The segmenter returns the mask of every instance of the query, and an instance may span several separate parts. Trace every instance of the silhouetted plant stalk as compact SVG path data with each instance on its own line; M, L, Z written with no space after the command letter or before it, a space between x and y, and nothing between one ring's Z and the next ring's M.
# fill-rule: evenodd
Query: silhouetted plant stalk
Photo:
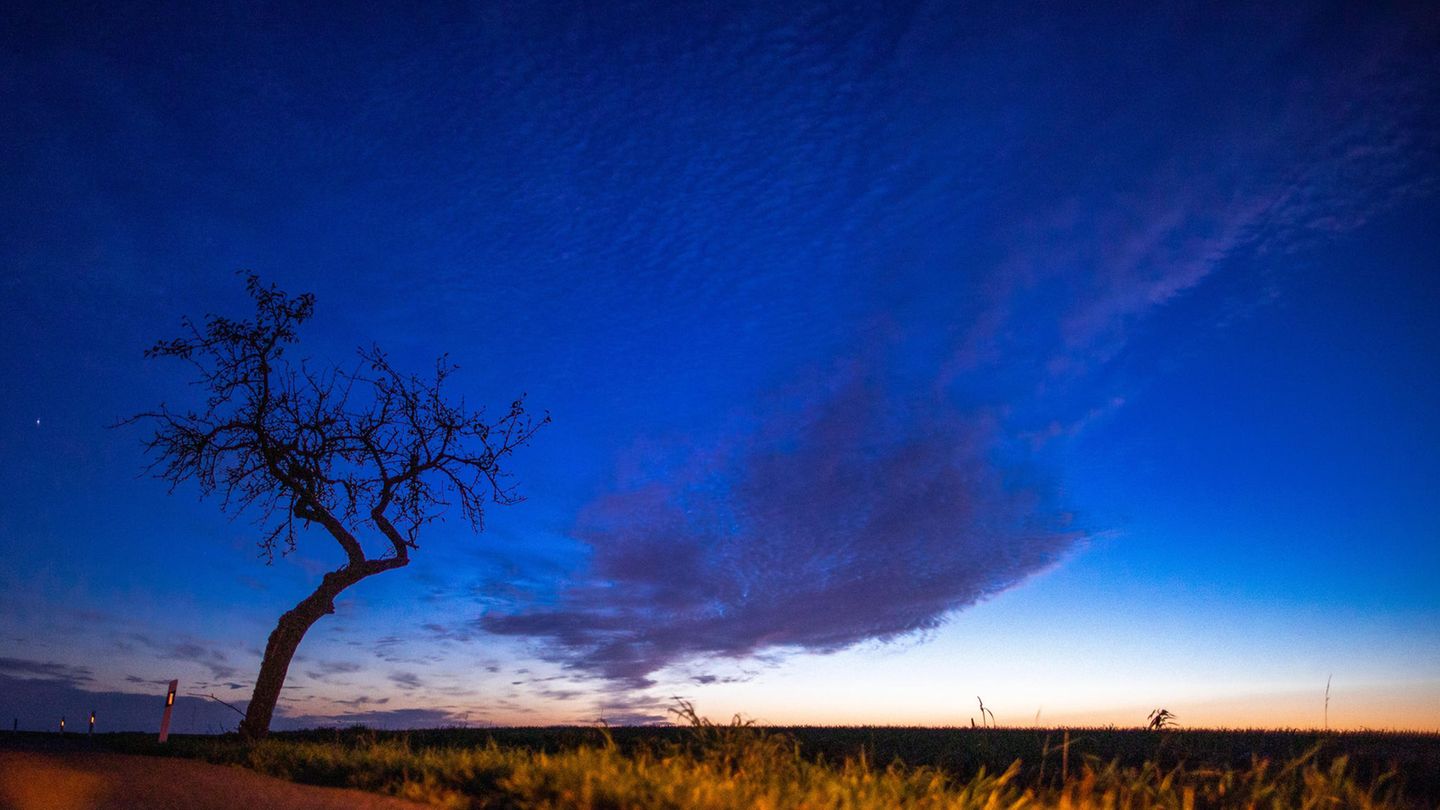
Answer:
M1148 728L1152 730L1163 730L1175 726L1176 715L1163 708L1157 708L1150 713L1147 718L1148 722Z
M1328 708L1330 700L1330 691L1333 674L1327 677L1327 682L1324 697L1324 714L1323 718L1324 724L1324 728L1328 731Z

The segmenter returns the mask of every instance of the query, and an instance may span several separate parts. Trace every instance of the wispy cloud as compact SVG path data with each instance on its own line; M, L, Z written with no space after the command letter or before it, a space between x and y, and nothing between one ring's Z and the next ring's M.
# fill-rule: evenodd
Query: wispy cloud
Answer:
M353 699L345 700L334 700L335 703L352 707L358 707L368 705L383 705L388 703L390 698L386 697L376 698L366 695L362 695Z
M1177 142L1165 158L1128 167L1118 176L1109 171L1082 176L1066 196L1016 217L1029 225L1018 233L1011 278L994 282L1006 291L989 328L992 335L1046 315L1019 303L1035 286L1049 284L1064 292L1065 303L1058 313L1059 337L1048 368L1070 379L1102 363L1126 344L1132 326L1237 260L1281 260L1361 227L1400 202L1439 191L1440 136L1431 121L1440 90L1433 78L1440 62L1432 50L1401 47L1398 42L1420 36L1401 23L1357 34L1353 50L1321 64L1294 64L1292 82L1308 87L1265 116L1230 113L1254 102L1241 95L1216 100L1216 120ZM1116 128L1143 126L1121 118L1113 122ZM1041 310L1053 304L1041 297Z
M335 680L333 676L341 676L359 672L364 668L356 662L342 661L321 660L316 662L314 668L307 668L303 673L312 680L338 683L343 683L343 681Z
M117 647L123 651L128 651L138 644L165 659L195 663L208 669L214 679L221 681L228 681L238 674L238 669L230 663L228 655L217 647L208 646L189 640L173 644L159 641L143 633L132 632L115 642Z
M19 678L55 681L76 685L92 680L92 673L89 668L48 661L39 661L7 657L0 657L0 674Z
M673 699L660 700L644 695L610 694L602 697L598 707L599 716L593 719L617 726L636 725L656 725L672 720L669 710L674 704ZM593 720L591 718L576 718L581 722Z

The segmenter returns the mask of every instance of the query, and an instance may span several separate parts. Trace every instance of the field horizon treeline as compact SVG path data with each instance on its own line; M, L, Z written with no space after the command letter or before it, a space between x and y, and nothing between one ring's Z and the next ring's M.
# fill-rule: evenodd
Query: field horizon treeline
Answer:
M460 728L382 731L359 727L280 732L260 744L247 744L235 735L177 735L167 747L156 744L152 735L117 733L70 741L122 752L190 757L241 766L302 783L360 788L453 808L496 808L953 807L1354 807L1403 808L1440 806L1440 732L1098 728L758 727L744 723L714 724L691 711L672 726Z

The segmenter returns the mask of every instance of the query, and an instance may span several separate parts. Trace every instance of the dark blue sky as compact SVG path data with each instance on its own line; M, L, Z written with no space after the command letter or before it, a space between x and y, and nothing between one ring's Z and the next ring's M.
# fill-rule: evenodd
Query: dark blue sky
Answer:
M184 370L140 357L186 315L244 312L241 267L319 301L302 350L311 360L346 362L373 340L415 369L449 351L468 400L502 406L522 390L555 420L515 464L527 503L493 512L478 538L454 520L430 528L412 567L358 585L305 642L281 710L295 723L353 713L375 724L652 718L678 692L717 716L741 710L775 722L963 722L970 706L934 696L980 693L1011 721L1134 722L1162 702L1192 724L1316 724L1317 693L1334 674L1336 723L1440 727L1440 421L1439 216L1440 17L1432 4L1304 4L1288 9L1145 4L1066 16L1040 5L605 3L369 7L365 12L184 4L138 8L42 4L6 16L0 53L0 334L6 393L0 403L0 628L7 643L0 664L26 724L44 726L53 705L111 700L178 676L190 692L244 700L269 626L341 555L318 535L269 568L256 558L254 526L140 474L142 431L105 425L186 391Z

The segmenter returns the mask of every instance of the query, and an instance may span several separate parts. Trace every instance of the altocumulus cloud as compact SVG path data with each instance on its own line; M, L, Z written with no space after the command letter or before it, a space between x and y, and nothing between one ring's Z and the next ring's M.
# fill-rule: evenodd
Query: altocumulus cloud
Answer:
M796 409L774 417L746 438L702 452L673 469L654 472L595 500L581 513L575 534L594 549L590 579L562 593L556 604L481 618L488 632L544 639L553 657L632 687L648 687L655 672L671 664L703 657L738 658L772 650L830 652L867 639L889 639L939 625L948 613L1003 590L1054 562L1078 537L1039 489L1015 484L994 459L998 431L992 419L940 403L897 402L858 367L822 383L823 393Z
M1319 50L1293 64L1287 82L1239 93L1233 87L1307 41L1289 18L1270 20L1286 35L1257 50L1253 36L1233 37L1195 54L1207 78L1181 95L1173 83L1152 83L1149 65L1105 73L1101 89L1084 76L1043 76L1044 89L1074 98L1098 90L1127 100L1101 117L1075 117L1067 105L1032 107L1024 117L1049 132L1067 132L1074 147L1027 152L1018 164L999 159L1028 132L982 150L996 193L986 201L992 219L976 219L932 298L954 297L944 322L922 320L909 337L930 333L942 354L918 385L880 384L898 372L891 362L859 362L851 371L756 408L762 426L694 450L684 462L634 476L582 510L572 534L593 549L587 575L549 601L489 612L478 625L490 633L537 638L551 658L629 686L644 687L663 669L695 658L741 658L775 650L828 651L935 627L949 614L1005 589L1062 558L1082 537L1050 493L1016 473L1026 461L1016 442L1038 449L1122 408L1135 381L1100 371L1129 346L1136 324L1205 284L1233 262L1289 255L1361 226L1403 198L1432 193L1440 144L1428 122L1437 97L1432 19L1382 16L1338 53ZM963 208L962 202L913 190L903 203L926 215ZM1148 139L1155 122L1196 110L1156 156ZM874 301L907 301L903 279L880 279ZM875 319L905 324L908 314L882 305ZM866 211L845 208L833 221L868 221ZM892 178L860 177L852 187L886 187ZM904 233L884 233L886 245L904 243ZM970 394L994 410L965 407ZM938 128L956 123L937 113ZM1130 65L1127 47L1115 64Z

